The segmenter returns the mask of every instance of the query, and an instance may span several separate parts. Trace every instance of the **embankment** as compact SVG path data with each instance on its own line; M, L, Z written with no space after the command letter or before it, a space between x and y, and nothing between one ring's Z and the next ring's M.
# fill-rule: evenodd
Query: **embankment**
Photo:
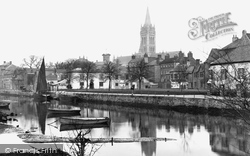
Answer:
M58 95L56 96L61 95L75 97L79 100L85 102L90 102L110 104L117 104L125 106L141 107L145 107L150 108L150 107L157 108L174 108L172 107L183 109L191 109L195 108L208 109L229 109L229 107L225 104L221 102L214 97L201 95L163 95L141 94L133 94L135 95L128 94L101 93L85 92L67 92L63 91L65 92L53 92Z
M34 96L34 93L32 92L26 92L19 90L0 90L0 95L4 95L19 96L26 96L30 97Z

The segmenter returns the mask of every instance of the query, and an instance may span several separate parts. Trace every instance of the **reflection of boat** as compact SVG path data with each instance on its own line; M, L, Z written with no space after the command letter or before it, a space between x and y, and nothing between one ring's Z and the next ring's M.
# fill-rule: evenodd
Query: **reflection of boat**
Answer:
M46 117L50 118L55 117L70 116L76 116L80 115L80 113L81 109L78 107L71 106L69 105L54 105L56 106L50 105L52 106L48 108L48 116Z
M98 118L89 118L73 117L61 117L59 120L61 124L74 124L72 125L77 124L99 124L104 123L109 124L110 120L108 117Z
M81 110L79 109L67 109L53 108L48 108L49 113L65 114L72 113L80 113Z
M58 113L51 111L50 111L47 116L47 118L54 118L63 117L78 116L80 115L79 111L67 113L61 113L63 112Z
M109 127L109 124L105 123L99 123L97 124L61 124L60 127L60 131L67 131L72 130L85 129L100 128Z

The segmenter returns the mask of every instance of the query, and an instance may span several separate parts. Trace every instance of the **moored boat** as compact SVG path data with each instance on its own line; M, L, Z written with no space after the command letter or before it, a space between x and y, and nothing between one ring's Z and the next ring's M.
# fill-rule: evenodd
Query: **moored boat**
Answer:
M64 114L75 113L73 114L78 113L79 113L79 115L81 110L79 109L67 109L53 108L48 108L48 112L51 113Z
M8 102L0 101L0 109L4 109L9 108L10 102Z
M49 111L48 116L47 114L47 118L56 118L65 117L80 116L80 114L81 116L80 111L71 112L69 113L70 112L65 113L59 112L61 113L54 112L56 111L52 112L54 111Z
M104 123L109 124L110 120L108 117L96 118L90 118L74 117L61 117L59 120L61 124L84 124L82 125L86 124L84 125L89 124L99 124Z

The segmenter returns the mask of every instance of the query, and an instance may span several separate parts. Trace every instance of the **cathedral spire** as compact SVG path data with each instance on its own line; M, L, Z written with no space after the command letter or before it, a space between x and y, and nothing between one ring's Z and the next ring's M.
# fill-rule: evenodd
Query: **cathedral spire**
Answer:
M150 26L151 24L149 12L149 11L148 7L147 10L145 22L144 26Z

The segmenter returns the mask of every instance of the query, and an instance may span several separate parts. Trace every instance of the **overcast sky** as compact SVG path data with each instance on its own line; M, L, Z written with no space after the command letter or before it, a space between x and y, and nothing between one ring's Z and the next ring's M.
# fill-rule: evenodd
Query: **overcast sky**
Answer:
M70 1L62 0L0 0L0 65L4 61L11 61L16 65L21 65L23 59L31 55L44 56L46 62L57 62L64 61L69 58L76 58L84 56L92 61L102 60L102 53L110 53L112 57L131 55L139 50L140 38L140 27L144 24L145 20L147 7L148 6L152 25L155 25L156 33L156 52L181 50L185 53L192 51L195 57L204 61L212 48L220 48L231 42L233 34L221 36L214 40L205 42L203 38L195 40L191 40L188 36L188 31L191 29L188 24L189 20L192 18L202 17L206 19L224 13L231 12L230 19L238 25L233 28L236 35L241 38L243 28L250 32L250 23L247 17L249 8L247 0L234 1L222 0L143 0L75 0Z

